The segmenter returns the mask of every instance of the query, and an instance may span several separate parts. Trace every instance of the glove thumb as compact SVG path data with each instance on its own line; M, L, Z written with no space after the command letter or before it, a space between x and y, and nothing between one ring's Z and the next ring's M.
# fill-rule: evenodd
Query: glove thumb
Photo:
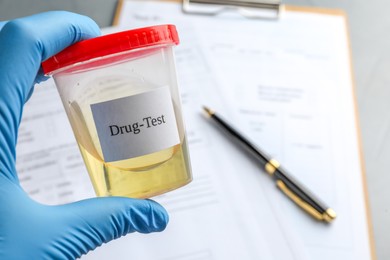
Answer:
M65 247L61 252L73 252L73 257L78 257L99 246L112 240L133 232L147 233L160 231L164 230L168 222L168 215L164 208L159 204L151 200L145 200L116 197L107 197L103 198L97 198L85 200L66 205L58 206L56 214L60 214L57 219L66 222L58 225L64 227L63 234L63 240L58 243Z

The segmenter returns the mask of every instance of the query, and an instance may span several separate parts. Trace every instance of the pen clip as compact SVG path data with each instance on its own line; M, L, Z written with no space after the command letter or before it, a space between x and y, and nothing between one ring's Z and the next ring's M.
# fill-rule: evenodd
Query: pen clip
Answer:
M310 215L316 219L321 221L325 221L329 222L326 217L300 198L287 187L283 181L277 179L276 184L291 200L292 200L299 206L304 210L310 214Z

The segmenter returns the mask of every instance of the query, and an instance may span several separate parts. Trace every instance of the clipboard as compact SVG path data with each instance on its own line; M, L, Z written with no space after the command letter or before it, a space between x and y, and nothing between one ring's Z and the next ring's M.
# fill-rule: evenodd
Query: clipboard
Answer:
M281 5L280 0L262 0L264 1L244 0L183 0L182 8L184 12L188 14L217 15L223 12L228 11L235 11L239 13L243 16L247 18L275 19L279 19Z
M337 16L343 19L348 32L349 32L348 20L345 12L340 9L335 9L315 7L288 5L284 5L278 0L205 0L182 0L182 8L183 12L192 15L211 15L216 16L226 11L228 12L235 11L249 19L260 19L273 20L277 21L285 12L301 12L321 14ZM355 82L353 72L351 47L349 33L347 37L349 53L349 60L351 71L351 76L353 91L354 111L358 140L359 156L362 172L361 171L365 203L365 211L367 219L367 226L368 230L371 259L376 259L375 246L371 215L369 203L367 181L363 153L363 148L361 140L361 133L358 113ZM126 0L119 0L117 6L112 24L114 26L118 25L123 5ZM163 2L180 2L180 0L160 0Z

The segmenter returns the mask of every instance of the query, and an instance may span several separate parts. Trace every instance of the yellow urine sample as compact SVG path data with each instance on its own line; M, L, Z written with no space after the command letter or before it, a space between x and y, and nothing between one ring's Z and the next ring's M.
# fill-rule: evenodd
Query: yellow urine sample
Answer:
M79 143L80 150L83 157L97 196L123 196L135 198L147 198L161 194L180 187L192 181L186 144L185 137L180 144L158 152L125 160L107 163L93 155Z

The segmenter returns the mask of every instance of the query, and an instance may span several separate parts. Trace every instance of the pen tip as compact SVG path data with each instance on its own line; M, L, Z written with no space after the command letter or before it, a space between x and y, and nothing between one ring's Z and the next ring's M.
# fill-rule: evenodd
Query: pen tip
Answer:
M215 112L209 108L205 106L203 106L203 110L206 112L208 116L212 116Z

